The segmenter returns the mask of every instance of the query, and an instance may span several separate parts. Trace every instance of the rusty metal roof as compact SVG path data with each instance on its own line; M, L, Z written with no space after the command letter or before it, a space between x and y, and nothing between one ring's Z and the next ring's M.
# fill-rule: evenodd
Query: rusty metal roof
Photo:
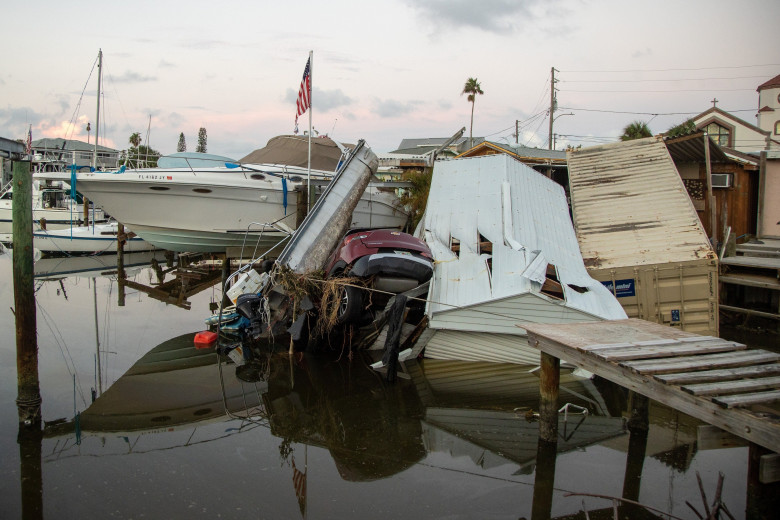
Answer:
M571 201L576 233L586 266L593 268L618 267L687 261L714 257L709 241L668 150L661 136L591 147L568 153Z
M705 149L704 132L701 131L680 137L668 139L665 142L671 156L675 162L694 162L705 163ZM729 162L729 159L721 148L715 142L712 138L708 136L710 152L710 161L713 163Z

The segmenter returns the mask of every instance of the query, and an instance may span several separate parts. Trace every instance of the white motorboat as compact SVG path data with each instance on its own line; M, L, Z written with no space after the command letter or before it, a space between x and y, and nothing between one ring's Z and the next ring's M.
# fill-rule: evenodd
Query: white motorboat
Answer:
M226 163L209 167L194 167L187 165L166 168L130 169L113 172L81 172L77 174L77 189L99 205L115 218L132 229L137 235L158 248L181 252L223 252L229 247L243 247L247 254L259 253L287 239L298 225L298 193L305 190L309 180L314 185L326 183L332 178L341 157L339 146L329 139L317 138L313 149L311 174L305 164L301 166L301 157L306 160L306 140L295 136L281 136L270 140L268 146L249 155L236 164ZM352 215L352 227L373 227L402 228L409 215L398 206L396 193L369 186ZM40 174L50 179L70 180L53 173Z
M34 247L44 253L86 253L117 252L118 223L114 220L107 223L73 227L59 230L38 230L33 233ZM150 251L155 247L136 235L126 240L123 248L125 252Z
M84 224L84 205L79 203L71 197L67 188L63 187L61 183L46 183L35 180L32 191L32 208L34 229L39 230L44 227L49 230L65 228ZM13 191L11 183L8 183L0 193L0 239L10 242L12 234L12 201ZM88 211L89 222L105 222L106 218L102 209L93 208ZM69 178L70 173L60 172L49 172L49 174L59 176L60 179Z

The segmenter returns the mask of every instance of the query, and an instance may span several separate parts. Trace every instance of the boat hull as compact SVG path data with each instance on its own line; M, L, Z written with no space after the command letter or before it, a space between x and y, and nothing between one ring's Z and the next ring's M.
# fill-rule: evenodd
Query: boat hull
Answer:
M182 170L174 169L130 170L123 173L93 172L79 174L77 188L143 239L159 248L179 252L225 252L228 247L250 247L259 251L272 246L295 230L298 210L298 190L306 188L306 170L259 165L251 169ZM353 227L385 227L400 228L406 223L407 215L395 206L395 196L373 188L364 194L352 216ZM284 172L288 177L283 180L278 172Z
M40 230L33 233L34 247L45 253L87 253L116 252L118 227L117 223L108 223L106 224L97 224L93 226L82 226L59 230ZM136 236L127 240L124 245L124 252L130 252L146 251L154 249L153 245Z
M83 224L84 206L68 200L63 201L65 206L45 207L39 191L34 190L33 197L32 217L34 230L41 230L44 225L46 229L63 229L73 226L79 226ZM12 199L2 198L0 202L0 236L4 242L12 240L13 224L13 208ZM102 209L90 209L89 214L90 221L105 222L105 216Z

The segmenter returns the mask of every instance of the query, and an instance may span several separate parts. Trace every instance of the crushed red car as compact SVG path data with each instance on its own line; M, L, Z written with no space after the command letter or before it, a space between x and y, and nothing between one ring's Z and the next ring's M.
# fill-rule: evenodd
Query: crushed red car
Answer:
M327 262L324 270L328 278L339 277L358 277L366 280L368 287L385 294L389 293L398 294L412 289L429 280L433 273L433 256L427 245L421 240L406 233L389 229L370 229L368 230L351 230L340 243ZM344 287L338 317L340 323L348 323L359 319L366 307L364 290L349 285ZM379 297L375 301L380 302L387 299Z

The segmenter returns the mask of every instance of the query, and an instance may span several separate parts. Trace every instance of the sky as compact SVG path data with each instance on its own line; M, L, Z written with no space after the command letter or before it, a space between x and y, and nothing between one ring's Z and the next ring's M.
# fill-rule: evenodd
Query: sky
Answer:
M125 150L134 131L162 154L175 153L180 133L184 134L189 152L195 150L199 127L207 129L207 152L238 159L265 145L271 137L294 132L297 94L309 51L313 51L312 120L316 132L350 144L362 139L379 154L395 150L404 138L448 137L465 126L469 136L472 105L461 92L468 78L476 78L484 92L474 103L473 135L495 141L548 147L551 68L555 68L557 105L553 131L557 149L616 141L627 123L645 121L656 134L712 107L715 98L719 107L755 125L758 101L757 86L780 73L780 46L777 42L780 4L777 0L702 0L637 2L605 0L467 0L275 1L154 1L114 2L39 0L35 2L13 2L3 7L2 64L0 71L0 137L15 139L52 137L95 140L98 50L103 52L103 81L100 122L100 144ZM299 131L308 130L308 112L299 121Z

